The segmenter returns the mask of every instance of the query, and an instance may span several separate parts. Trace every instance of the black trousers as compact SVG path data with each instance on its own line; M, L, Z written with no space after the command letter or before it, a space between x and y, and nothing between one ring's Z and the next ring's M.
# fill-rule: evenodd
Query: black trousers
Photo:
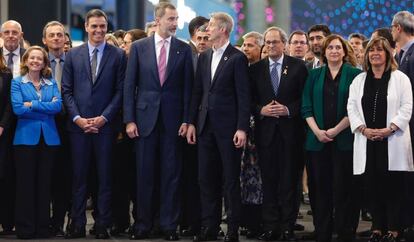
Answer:
M11 135L13 131L9 130L5 130L0 138L0 161L1 165L0 178L0 189L4 195L0 200L0 223L4 230L12 230L15 225L15 164L13 160L12 139Z
M191 145L187 144L185 140L183 140L183 167L181 177L181 184L182 204L181 206L182 210L180 224L180 229L184 229L190 226L196 231L199 229L200 225L201 204L199 195L200 191L198 181L198 170L197 145Z
M232 137L224 137L215 131L211 126L210 122L207 121L203 131L198 138L199 179L201 199L201 216L202 226L208 227L214 235L217 231L221 222L222 198L224 193L224 199L228 205L226 210L228 222L228 231L233 232L237 232L240 224L241 204L240 179L241 149L236 149L233 142Z
M357 226L359 213L355 200L355 181L353 175L353 168L352 151L341 151L337 149L335 143L327 143L321 151L313 151L308 153L309 161L307 165L309 181L309 189L310 195L313 200L313 215L315 230L318 242L325 241L331 241L334 223L340 240L348 241L353 238Z
M380 230L384 232L391 231L400 231L402 228L402 210L404 199L402 199L404 192L404 176L406 172L388 170L388 141L367 141L367 159L365 172L362 176L367 188L369 210L373 218L372 225L372 230Z
M122 139L118 140L114 147L114 156L112 168L113 168L113 191L112 208L113 224L123 229L130 227L130 202L133 202L134 209L132 213L135 219L136 182L136 174L135 155L133 151L134 142L127 137L123 137Z
M39 144L33 146L29 145L18 145L14 146L14 153L16 165L16 232L18 236L26 237L30 236L47 237L49 233L51 174L54 161L58 146L47 146L41 137Z
M71 205L71 196L72 192L71 188L72 178L72 174L71 157L69 136L65 128L65 121L63 120L56 119L57 124L59 128L59 135L61 139L61 146L58 148L56 156L56 162L54 162L52 172L52 191L51 196L52 208L51 225L55 228L59 228L63 229L63 227L66 215L70 213Z
M297 215L297 184L298 180L300 159L303 159L302 154L296 147L301 147L301 145L293 139L287 140L281 134L279 127L277 127L271 143L266 146L262 145L258 146L259 164L262 176L263 188L263 203L262 208L263 228L265 231L274 230L289 230L293 228Z

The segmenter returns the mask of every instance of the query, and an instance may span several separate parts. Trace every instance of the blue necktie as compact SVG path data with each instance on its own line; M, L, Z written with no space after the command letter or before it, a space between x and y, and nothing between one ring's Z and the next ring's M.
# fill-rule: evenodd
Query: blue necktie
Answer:
M277 66L280 64L276 62L273 65L273 66L270 73L272 84L273 89L275 94L275 96L277 96L279 85L279 75L277 70Z

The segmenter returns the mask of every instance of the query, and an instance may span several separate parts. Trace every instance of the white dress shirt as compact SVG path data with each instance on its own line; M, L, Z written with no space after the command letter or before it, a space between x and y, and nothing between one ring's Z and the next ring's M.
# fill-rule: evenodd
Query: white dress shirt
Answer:
M15 78L19 76L21 76L20 71L20 46L15 50L12 52L14 53L13 60L13 78ZM8 54L10 53L3 45L3 56L6 64L7 66Z
M156 52L157 64L159 64L159 59L160 53L162 46L162 40L165 40L157 33L154 34L155 46ZM166 51L166 63L168 67L168 64L169 54L171 39L172 38L171 36L165 39L166 41L165 45Z
M228 40L223 46L217 49L213 48L215 47L212 48L213 52L211 64L211 80L213 80L216 70L221 59L227 47L230 43Z

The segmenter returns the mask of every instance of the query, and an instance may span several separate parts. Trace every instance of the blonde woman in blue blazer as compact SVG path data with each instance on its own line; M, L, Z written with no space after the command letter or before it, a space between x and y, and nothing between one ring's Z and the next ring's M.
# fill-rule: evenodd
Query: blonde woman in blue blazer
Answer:
M55 80L51 79L51 71L47 53L44 49L38 46L33 46L28 49L22 57L21 66L21 76L12 80L11 89L11 101L13 110L17 117L17 125L13 142L14 148L16 172L16 231L17 237L22 239L41 238L49 237L49 213L51 172L55 156L57 149L60 144L60 140L54 119L55 115L61 111L61 97Z

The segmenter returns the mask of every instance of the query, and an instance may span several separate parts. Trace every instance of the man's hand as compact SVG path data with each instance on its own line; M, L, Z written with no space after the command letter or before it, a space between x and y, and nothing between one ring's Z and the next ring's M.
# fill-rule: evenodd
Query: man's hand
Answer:
M96 116L98 117L90 118L88 119L88 123L95 127L95 128L99 129L106 124L106 120L101 116Z
M186 136L188 128L188 124L183 123L180 127L178 132L178 136L180 136L184 138L186 138Z
M274 101L275 105L274 106L274 115L277 117L284 116L288 116L288 110L286 106L277 102L278 101Z
M233 138L233 141L236 148L240 148L244 147L244 146L246 143L246 132L242 130L237 130Z
M196 144L196 129L194 125L190 124L189 123L186 135L187 140L188 144L192 144L192 145Z
M82 118L80 117L75 120L75 124L79 126L85 133L98 133L99 130L92 125L89 121L88 119Z
M1 137L4 131L4 128L0 126L0 137Z
M139 134L137 126L134 122L129 122L128 124L127 122L126 128L126 132L128 136L128 137L132 139L136 137L139 137Z
M271 117L275 117L275 107L276 105L274 100L271 101L271 102L264 106L262 108L260 112L260 113L262 116Z
M26 107L30 107L29 108L32 106L32 102L24 102L24 106Z

